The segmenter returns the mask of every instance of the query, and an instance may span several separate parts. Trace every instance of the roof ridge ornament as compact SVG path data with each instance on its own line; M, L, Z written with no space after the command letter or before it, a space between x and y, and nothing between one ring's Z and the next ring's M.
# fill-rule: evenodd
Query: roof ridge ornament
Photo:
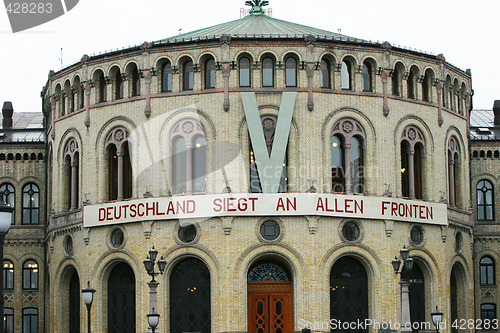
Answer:
M249 12L252 15L260 15L265 14L265 10L263 8L264 6L268 6L269 5L269 1L267 0L247 0L245 3L245 5L250 6L252 7Z

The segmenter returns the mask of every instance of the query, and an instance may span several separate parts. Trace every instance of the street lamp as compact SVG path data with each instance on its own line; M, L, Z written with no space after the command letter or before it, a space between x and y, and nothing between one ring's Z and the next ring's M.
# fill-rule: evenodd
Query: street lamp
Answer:
M436 333L439 333L439 327L442 321L443 317L443 313L440 311L439 310L437 305L435 311L431 313L431 317L434 325L435 325L436 329Z
M90 282L88 280L88 284L86 288L82 289L82 293L83 299L87 307L88 319L88 323L87 325L88 329L88 333L91 333L91 308L94 297L96 290L94 289L90 286Z
M159 316L154 309L157 308L157 292L156 290L159 284L155 279L155 275L162 275L165 270L167 262L164 260L163 256L156 263L158 252L154 247L148 252L147 258L143 262L145 268L148 275L152 277L151 281L148 284L150 291L150 313L148 316L148 320L150 324L151 332L155 333L154 332L158 324ZM157 264L159 272L155 272L155 263ZM151 323L154 324L154 320L156 320L156 325L152 326Z
M155 332L157 326L158 326L160 314L156 313L155 308L152 308L152 312L147 315L149 325L153 333Z
M3 277L3 249L4 241L5 237L8 232L12 222L12 216L15 209L9 205L5 203L3 194L0 194L0 265L0 272ZM0 333L4 332L5 319L4 316L4 304L3 287L3 283L0 282L0 318L2 318L2 322L0 326Z
M400 274L401 296L401 320L403 327L401 331L404 332L411 332L411 319L410 315L409 294L409 287L410 281L405 277L403 277L403 273L410 273L413 267L414 261L409 254L410 251L404 246L399 252L402 260L398 259L397 256L391 261L395 274ZM403 267L400 269L402 263L403 263Z

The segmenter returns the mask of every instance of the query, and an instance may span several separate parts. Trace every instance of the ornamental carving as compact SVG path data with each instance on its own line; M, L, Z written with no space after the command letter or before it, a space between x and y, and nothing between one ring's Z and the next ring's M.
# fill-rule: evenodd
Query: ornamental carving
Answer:
M65 159L67 155L68 156L70 157L70 162L73 162L75 154L78 153L79 153L79 148L78 144L74 138L71 138L66 144L64 152L64 157Z
M115 128L109 133L105 142L105 147L107 148L110 144L114 144L115 145L117 149L117 153L119 153L122 151L122 147L125 142L128 142L129 134L128 130L123 127L118 127L116 128Z
M361 124L357 121L353 119L349 118L338 120L335 124L332 131L332 136L339 135L343 137L345 142L347 143L351 142L351 137L357 136L365 140L366 136L364 129Z
M186 144L192 143L195 138L199 136L205 137L205 133L201 124L198 120L192 119L184 119L177 122L174 126L170 134L170 142L172 143L174 138L179 136L185 139Z
M401 141L406 141L409 145L411 150L415 149L415 145L418 143L425 147L425 139L423 133L416 127L412 125L405 127L401 139Z
M290 277L284 268L277 264L273 263L265 262L267 263L262 263L257 265L250 269L248 276L248 282L269 281L279 281L283 282L290 281Z
M184 133L190 134L193 130L194 126L193 127L193 123L189 122L187 122L183 124L182 129Z
M352 132L353 128L353 124L349 121L345 121L342 126L343 130L346 133L348 133Z

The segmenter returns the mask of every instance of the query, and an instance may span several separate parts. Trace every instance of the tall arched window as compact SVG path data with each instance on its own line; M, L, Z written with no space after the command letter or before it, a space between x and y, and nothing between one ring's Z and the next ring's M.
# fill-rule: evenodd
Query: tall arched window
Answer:
M172 91L172 67L171 63L168 61L161 65L161 86L162 92L168 92Z
M265 57L262 61L262 86L265 87L274 87L274 63L273 59L269 57Z
M13 211L12 217L11 224L15 224L15 189L12 184L8 183L3 183L0 187L0 193L3 197L4 202L11 207L14 208L14 213Z
M185 91L189 90L193 90L194 84L194 65L192 61L188 60L184 62L183 67L183 90Z
M124 96L124 79L122 76L120 69L116 66L115 66L111 69L110 73L113 92L113 99L115 100L122 99Z
M372 92L373 90L372 86L373 84L373 77L372 66L368 61L364 61L363 63L362 74L362 81L363 91L366 92Z
M29 183L24 186L22 191L23 193L22 204L23 202L22 224L26 225L39 224L39 214L40 194L39 189L37 185L33 183Z
M273 144L277 121L277 117L273 115L268 115L264 116L261 116L261 121L264 133L265 140L269 156L271 156L272 146ZM255 158L253 146L250 141L250 169L249 167L250 175L250 191L256 193L262 192L262 188L261 185L257 166L257 162ZM286 193L288 190L288 177L287 173L288 163L288 146L285 155L285 159L283 162L282 174L281 175L278 192L281 193Z
M23 274L22 278L23 284L23 290L36 290L38 289L39 279L39 267L36 261L32 260L27 260L23 265Z
M69 80L66 80L65 84L64 93L66 100L65 104L66 108L65 112L66 114L71 113L74 111L74 102L75 92L72 88Z
M107 101L107 79L106 79L102 70L97 70L94 74L93 80L95 86L97 90L96 97L96 103L101 103Z
M480 263L480 284L483 285L492 285L496 284L495 277L495 263L493 259L489 256L485 256L481 258Z
M403 132L401 139L401 171L402 193L403 197L422 199L423 197L423 160L425 144L425 139L421 131L416 126L407 126Z
M74 101L75 105L75 109L80 109L84 107L84 89L79 76L76 76L73 82L72 90L74 90L76 95L75 96Z
M409 75L407 79L407 97L411 99L417 99L417 82L419 75L419 71L417 67L416 66L412 66L410 70Z
M108 194L109 200L120 200L132 198L132 189L133 179L131 159L129 139L129 132L124 127L117 127L109 133L106 139L106 151L108 163Z
M292 57L288 57L285 61L285 70L286 86L289 87L297 87L297 61L296 59Z
M141 93L141 88L140 73L136 64L132 63L127 66L127 76L129 79L129 83L128 87L129 91L129 95L130 97L139 96Z
M210 57L205 63L204 73L205 89L208 89L215 88L216 76L215 72L216 68L214 59Z
M363 147L366 137L363 127L355 119L342 119L335 124L332 131L331 147L332 169L332 191L338 193L345 193L349 194L354 193L364 193L363 156Z
M426 69L422 85L423 99L424 101L428 102L432 102L432 89L433 83L435 79L433 78L435 77L434 72L430 69Z
M477 201L477 220L486 220L490 221L494 220L494 191L493 184L488 180L483 180L479 181L476 187Z
M170 139L172 154L172 189L174 194L197 193L201 193L206 192L206 144L204 131L202 126L197 120L191 119L185 119L178 122L174 127L170 135Z
M396 96L402 96L402 88L401 86L403 73L404 71L404 67L399 61L395 66L395 67L392 74L392 94Z
M22 332L25 333L37 333L39 332L38 325L38 309L36 308L24 308L22 314Z
M329 60L325 58L324 57L321 61L320 66L320 75L321 87L324 88L331 88L331 64Z
M341 66L341 85L343 90L352 90L352 67L350 62L345 60L343 60Z
M187 258L176 264L173 269L170 278L170 328L169 332L188 332L211 333L211 302L210 273L207 267L201 260L194 258Z
M14 288L14 267L13 263L9 260L4 260L3 263L3 286L4 290L13 290Z
M79 161L80 151L77 143L75 139L70 139L67 143L64 151L65 169L66 198L66 206L69 210L73 210L78 208L79 196Z
M239 59L239 86L242 87L250 87L251 85L251 63L248 57L243 57Z
M460 190L460 181L459 183L460 175L460 151L457 139L455 137L451 137L448 143L448 179L449 205L453 206L457 205L458 194Z

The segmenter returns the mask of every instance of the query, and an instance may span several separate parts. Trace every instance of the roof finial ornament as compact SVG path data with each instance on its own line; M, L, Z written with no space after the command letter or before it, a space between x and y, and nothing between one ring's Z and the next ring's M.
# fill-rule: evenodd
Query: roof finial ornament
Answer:
M253 15L260 14L265 14L263 7L269 5L269 1L267 0L247 0L245 3L245 5L250 6L252 7L249 12L251 14L255 14Z

